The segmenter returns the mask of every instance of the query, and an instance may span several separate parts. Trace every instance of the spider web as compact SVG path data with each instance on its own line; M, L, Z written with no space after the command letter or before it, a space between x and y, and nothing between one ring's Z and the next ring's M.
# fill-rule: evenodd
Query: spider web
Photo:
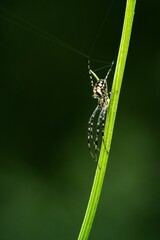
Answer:
M9 10L2 6L0 6L0 10L4 13L0 15L0 18L4 20L28 31L56 44L73 52L79 55L88 59L88 56L92 62L101 63L101 64L105 64L105 66L102 67L102 69L106 67L106 66L106 63L108 67L108 62L102 60L91 58L90 57L95 47L99 37L101 33L105 23L108 17L112 7L115 0L112 0L108 8L108 5L107 8L105 12L105 14L92 43L89 51L88 54L74 47L62 40L58 38L52 34L46 31L40 27L19 16L15 13ZM7 16L5 15L3 14L7 14Z

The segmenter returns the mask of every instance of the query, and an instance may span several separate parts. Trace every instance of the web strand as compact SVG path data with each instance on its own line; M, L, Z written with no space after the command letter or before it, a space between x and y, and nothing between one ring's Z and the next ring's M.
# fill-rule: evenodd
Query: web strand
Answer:
M20 22L15 22L15 20L13 20L7 17L0 15L0 18L3 19L8 22L12 23L17 26L22 28L39 36L58 45L71 51L88 59L96 44L98 38L103 28L105 22L111 9L114 0L112 0L112 1L109 7L106 12L105 16L100 26L97 34L90 49L89 54L90 55L88 55L81 51L71 46L70 45L54 36L41 28L17 15L13 12L1 6L0 5L0 9L9 14ZM94 59L90 58L91 61L94 62L108 64L108 62L101 60Z
M105 13L105 15L101 24L98 30L95 38L93 42L89 51L88 56L90 56L93 51L94 48L100 35L100 33L101 33L107 18L108 18L110 12L114 2L114 0L112 0L110 5L109 8L108 7Z
M50 41L56 43L54 44L60 45L60 46L72 51L80 55L85 57L86 59L88 56L86 54L79 50L75 48L74 48L68 44L61 40L37 26L20 17L8 10L0 6L0 10L1 9L12 15L14 17L22 22L23 24L16 22L15 21L8 18L0 15L0 18L3 19L8 22L15 24L15 25L20 27L39 36ZM29 26L27 26L23 25L25 24Z

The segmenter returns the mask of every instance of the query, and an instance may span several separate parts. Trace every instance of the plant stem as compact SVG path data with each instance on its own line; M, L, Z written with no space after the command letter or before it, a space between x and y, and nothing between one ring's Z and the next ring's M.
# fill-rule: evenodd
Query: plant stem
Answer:
M117 61L112 87L112 91L111 98L106 121L105 125L104 136L104 141L102 141L102 144L98 163L93 184L86 212L78 238L78 240L84 240L88 239L94 219L98 204L105 175L111 144L114 127L118 104L121 87L126 62L129 45L131 34L135 8L136 0L127 0L126 7L125 15L122 33L118 56Z

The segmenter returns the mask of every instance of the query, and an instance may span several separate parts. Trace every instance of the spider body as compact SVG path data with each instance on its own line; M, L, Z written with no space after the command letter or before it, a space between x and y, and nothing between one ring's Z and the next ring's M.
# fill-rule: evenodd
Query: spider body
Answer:
M105 79L100 79L100 80L96 82L93 88L93 97L96 99L98 99L98 104L101 109L104 108L108 108L109 102L109 98L107 84Z
M101 132L103 142L104 131L104 128L107 110L109 106L109 100L110 102L109 96L107 83L107 79L111 70L112 66L111 67L108 72L105 78L103 79L99 79L97 75L90 69L90 61L88 61L88 67L91 83L92 88L93 86L93 98L97 99L98 101L97 105L90 118L88 124L88 147L92 156L96 161L97 159L97 153L99 149L98 150L99 134L101 128ZM95 131L94 130L94 123L96 116L97 115L98 115L98 119L96 124ZM96 82L94 84L92 76L96 79Z

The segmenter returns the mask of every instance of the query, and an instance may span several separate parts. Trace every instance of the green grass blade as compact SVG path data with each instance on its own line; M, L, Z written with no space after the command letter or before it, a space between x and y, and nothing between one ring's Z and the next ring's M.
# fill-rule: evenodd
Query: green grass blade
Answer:
M104 141L102 144L98 163L93 184L86 212L78 238L78 240L84 240L88 239L94 219L98 204L100 196L103 183L106 170L111 144L115 121L118 105L119 98L122 82L125 67L128 51L131 34L135 8L136 0L127 0L123 27L120 45L115 72L112 88L112 91L110 104L105 125L104 137Z

